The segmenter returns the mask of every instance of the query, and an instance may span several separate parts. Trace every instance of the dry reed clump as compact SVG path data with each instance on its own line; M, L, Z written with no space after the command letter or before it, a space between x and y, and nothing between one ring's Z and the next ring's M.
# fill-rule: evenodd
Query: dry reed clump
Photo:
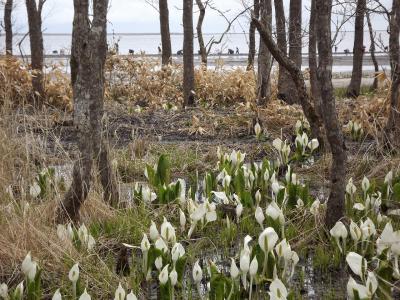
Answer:
M158 107L168 104L182 105L183 101L183 91L182 84L183 70L181 65L175 64L161 67L158 60L141 58L110 56L107 60L106 67L106 75L107 87L106 94L108 99L121 102L130 101L142 107ZM195 70L195 92L198 100L208 105L223 104L230 104L240 102L254 102L256 95L256 83L254 72L248 72L239 68L231 70L217 69L213 70L202 68Z
M10 56L12 57L5 57L0 59L0 105L3 106L12 107L23 104L30 104L30 99L32 99L32 86L31 82L32 76L32 72L25 63L17 58ZM72 110L72 90L70 86L70 82L68 76L61 70L61 66L53 65L45 75L44 83L45 89L45 103L58 108Z

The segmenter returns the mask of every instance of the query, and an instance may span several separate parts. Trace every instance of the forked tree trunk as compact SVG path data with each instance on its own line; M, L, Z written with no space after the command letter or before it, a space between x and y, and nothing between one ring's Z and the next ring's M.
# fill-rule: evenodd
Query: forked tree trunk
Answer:
M364 52L363 48L364 26L364 17L366 9L366 0L358 0L357 2L355 22L355 34L353 52L353 64L352 75L351 80L346 93L348 97L352 97L357 98L360 94L361 83L362 77L362 72L363 56Z
M331 22L332 0L316 0L318 30L317 34L318 38L318 52L319 56L318 77L319 85L321 89L322 104L324 108L323 117L326 132L332 155L331 174L331 180L330 193L327 204L327 208L325 224L328 229L332 228L338 220L344 216L345 200L346 160L346 155L343 136L337 114L336 109L332 81L332 65L333 61L331 43Z
M309 67L310 77L311 97L312 97L315 109L321 120L322 118L321 99L321 95L319 86L318 82L317 71L318 66L317 59L317 19L316 4L316 0L311 0L311 5L309 25Z
M258 59L258 101L257 105L265 105L270 97L271 93L271 82L270 78L272 66L272 56L264 42L260 39ZM271 0L260 0L260 22L266 26L272 32L272 9Z
M205 46L202 30L202 27L205 15L205 7L201 0L196 0L196 3L199 9L199 15L197 24L196 28L199 46L199 49L201 57L201 63L205 66L207 66L207 50Z
M39 0L37 5L36 0L26 0L26 4L28 20L29 28L30 47L31 53L31 66L33 74L32 81L34 105L38 106L42 105L44 94L43 67L43 43L42 26L42 22L41 15L43 6L46 0Z
M73 168L72 183L57 211L57 222L62 223L70 221L75 222L79 220L79 211L90 190L92 177L93 160L96 160L99 169L101 182L104 188L105 200L113 204L118 203L118 195L116 183L112 170L106 144L102 140L102 127L101 120L103 115L104 95L104 67L107 49L106 35L107 31L107 16L108 0L93 0L93 19L90 20L88 0L74 0L74 8L73 41L77 72L73 88L74 106L74 124L78 133L78 144L80 155Z
M387 141L390 142L392 147L396 148L400 147L400 47L399 43L400 25L400 1L396 0L393 0L392 9L390 20L390 35L389 39L390 53L392 65L391 68L392 69L391 98L390 109L388 121L385 129Z
M6 2L4 8L4 24L5 36L6 54L8 55L12 55L13 51L13 41L12 20L13 0L6 0Z
M279 48L284 55L287 55L287 49L286 26L286 22L284 8L283 0L274 0L275 14L276 27L277 37L277 44ZM278 99L285 101L288 99L290 93L289 90L289 86L292 81L291 77L288 71L281 65L279 65L278 84L278 93L277 95Z
M168 1L166 0L159 0L159 4L160 24L161 39L162 45L162 65L166 65L170 63L171 63L172 54L171 45L170 31L169 26L169 18Z
M194 83L194 75L193 38L193 0L183 0L183 26L184 30L183 51L183 66L184 70L183 79L184 105L187 106L192 106L195 104Z
M298 96L299 94L299 102L301 105L306 118L309 122L311 128L312 136L317 138L322 142L322 138L320 128L322 126L321 122L316 113L313 106L311 105L308 93L302 71L296 65L293 61L292 61L280 50L275 42L269 29L262 24L257 19L253 18L253 21L259 33L261 38L268 48L272 55L278 63L287 69L291 75L296 85Z
M297 67L301 69L302 61L302 0L291 0L289 10L289 58L295 63ZM289 104L299 103L297 93L296 86L293 80L288 80L288 92L284 100Z
M379 65L375 55L375 49L376 51L375 42L375 36L374 34L369 12L366 12L366 15L369 32L370 38L370 51L371 57L374 67L375 75L373 83L371 87L371 90L374 91L378 89L378 80L377 76L379 72Z
M248 56L247 71L253 70L254 68L254 64L256 51L256 47L255 28L254 22L250 21L249 34L249 51ZM260 6L260 0L254 0L254 4L253 8L254 16L257 20L259 18Z

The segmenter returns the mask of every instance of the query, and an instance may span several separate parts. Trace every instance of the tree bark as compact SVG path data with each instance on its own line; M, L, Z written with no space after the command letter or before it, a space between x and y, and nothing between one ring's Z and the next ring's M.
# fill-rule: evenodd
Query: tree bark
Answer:
M162 45L162 65L166 65L170 63L171 63L172 54L171 45L170 31L169 26L169 15L168 4L167 0L159 0L159 4L160 24L161 39Z
M320 118L322 118L321 97L320 89L319 87L317 73L318 64L317 61L317 23L316 0L311 0L311 6L309 26L309 64L310 80L311 94L316 112Z
M364 22L364 17L366 9L366 0L358 0L357 2L355 22L355 34L353 52L353 67L351 80L346 92L347 96L355 98L359 96L360 92L362 76L362 69L364 49L363 50Z
M12 20L13 0L6 0L5 6L4 9L4 24L5 36L6 54L8 55L12 55L13 51L13 39Z
M74 108L74 125L78 133L78 146L80 155L73 168L72 183L57 211L57 222L64 223L71 220L75 222L79 221L79 211L90 190L92 176L93 160L96 160L99 169L101 182L103 186L105 199L112 204L117 203L119 197L115 178L111 166L106 145L102 138L102 122L104 99L104 67L107 50L107 42L106 38L107 28L107 16L108 0L94 0L93 7L93 20L89 20L89 0L74 0L74 6L73 41L76 64L76 78L73 86Z
M332 62L333 64L331 41L331 22L332 0L316 0L316 7L318 19L318 30L317 34L318 38L318 50L319 56L318 77L319 85L321 89L322 103L324 108L323 119L328 141L332 154L330 194L327 203L327 208L325 224L328 229L332 228L338 220L344 216L345 200L346 157L343 135L337 115L333 90L332 79Z
M378 89L378 80L377 76L379 72L379 65L376 58L375 53L376 48L375 45L375 38L372 25L370 18L370 13L366 11L366 15L369 32L370 38L370 52L372 61L374 65L375 77L373 83L371 87L371 90L374 91Z
M43 103L44 92L43 71L43 43L42 26L42 22L41 15L43 6L46 0L39 0L38 4L36 4L36 0L26 0L26 4L28 20L29 28L30 47L31 53L31 66L33 74L32 79L32 84L34 96L33 97L35 106L41 106Z
M254 68L254 63L256 51L256 46L255 29L256 29L253 21L250 21L249 34L249 49L248 58L247 71L253 70ZM254 16L257 20L259 18L260 6L260 0L254 0L254 4L253 11Z
M287 49L286 26L286 22L284 8L283 0L274 0L275 12L276 27L277 35L277 43L279 48L283 54L287 55ZM285 101L289 98L290 93L289 88L292 81L291 76L287 70L281 65L279 65L278 84L278 93L277 95L278 99Z
M390 20L390 33L389 42L391 61L392 62L391 71L392 76L391 93L390 99L391 99L389 115L385 130L388 143L389 141L392 147L396 148L400 147L400 77L400 46L399 42L400 26L400 1L396 0L393 0L392 9Z
M312 133L312 136L317 138L322 141L321 131L320 130L321 122L316 113L313 106L311 105L304 78L302 72L293 61L288 58L278 47L274 40L273 41L272 35L268 28L261 24L259 20L253 18L253 21L260 35L260 37L266 45L271 53L278 63L288 70L292 77L292 80L296 83L297 92L299 96L299 101L302 107L304 113L308 121L309 121Z
M197 24L196 28L200 52L201 57L201 61L204 66L207 66L207 50L205 46L202 30L202 27L205 15L205 7L201 0L196 0L197 5L199 9L199 15Z
M289 58L295 63L297 67L301 69L302 61L302 0L291 0L289 10ZM295 84L293 80L289 77L287 82L288 90L284 100L286 102L289 104L299 103Z
M193 38L193 0L183 0L183 26L184 30L183 51L183 66L184 70L183 79L184 103L185 106L192 106L195 104L194 83L194 75Z
M272 56L264 42L260 39L258 59L258 105L265 105L269 98L271 94L271 82L270 78L272 66ZM272 31L272 7L271 0L260 0L260 21L264 26L268 27L269 31Z

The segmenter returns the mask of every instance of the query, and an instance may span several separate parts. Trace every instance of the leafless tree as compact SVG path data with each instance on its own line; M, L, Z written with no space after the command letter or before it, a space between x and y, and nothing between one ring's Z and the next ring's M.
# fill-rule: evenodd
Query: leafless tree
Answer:
M377 77L379 70L379 65L375 55L375 49L376 51L375 42L375 34L373 30L372 24L369 11L366 12L366 17L369 31L370 41L370 53L374 66L375 75L373 83L371 87L372 92L373 91L377 90L378 86L378 77Z
M185 106L191 106L195 104L194 83L194 60L193 53L194 49L193 44L193 0L183 0L183 27L184 31L183 52L183 66L184 70L183 79L184 103Z
M248 57L247 70L253 70L256 51L256 45L255 30L255 26L253 21L250 21L249 34L249 50ZM253 9L253 13L255 18L259 19L260 5L260 0L254 0Z
M79 209L87 197L91 187L93 162L96 161L104 191L105 201L117 206L119 198L116 179L111 166L108 149L102 137L102 123L104 99L104 68L107 52L107 16L108 0L93 0L93 17L89 11L89 0L74 0L73 44L75 48L77 73L73 87L74 109L74 122L78 135L78 144L80 155L73 168L72 183L57 211L57 222L63 223L71 220L75 222L79 221Z
M262 39L260 39L258 59L258 105L264 105L270 97L271 91L271 82L270 78L272 66L272 58L271 54ZM268 27L271 32L272 30L272 7L271 0L260 0L260 21L264 26Z
M388 121L385 129L388 139L395 148L399 148L400 144L400 72L400 47L399 43L400 25L400 1L396 0L393 0L392 6L392 10L390 14L390 32L389 43L391 62L392 78L392 82L390 92L390 100L391 98L390 107L390 111Z
M277 38L277 43L279 48L284 55L287 55L287 47L286 28L286 24L284 7L283 0L274 0L275 14L275 18ZM284 101L288 99L290 93L289 88L290 83L292 80L290 75L288 71L281 65L279 65L278 84L278 98Z
M346 93L348 97L358 97L360 93L361 84L362 76L362 69L364 49L363 41L364 35L364 17L366 9L366 0L357 0L356 14L355 23L355 32L353 52L353 64L352 75L351 80Z
M253 17L252 19L260 35L260 37L268 48L275 60L281 65L289 71L296 86L299 98L299 102L301 105L304 113L311 126L312 136L319 138L319 140L323 140L322 139L320 128L322 124L311 103L309 97L304 78L303 74L300 68L286 55L281 51L273 39L272 34L268 27L264 26L257 18Z
M33 89L35 106L39 106L42 104L44 95L43 67L43 45L42 22L42 10L46 0L38 0L38 2L35 0L26 0L26 4L29 28L30 47L31 57L31 66L33 74L32 79L32 85Z
M331 37L331 20L332 0L316 0L317 25L318 52L319 56L318 61L318 81L323 108L322 118L324 122L327 138L332 154L330 194L327 203L327 209L325 223L327 228L330 229L340 219L344 216L345 200L346 160L346 155L343 136L337 114L336 109L332 81L332 64L333 60L332 56Z
M171 61L172 53L171 42L169 24L169 18L168 1L166 0L159 0L159 5L160 27L161 36L162 48L162 65L166 65L170 63Z
M209 1L205 1L205 4L203 4L202 0L196 0L196 3L199 9L199 15L197 24L196 28L198 41L200 50L199 50L201 57L201 61L204 66L208 65L207 64L207 51L204 40L202 30L203 23L205 15L207 5Z
M6 54L11 55L12 55L13 51L13 37L12 20L13 0L6 0L5 4L4 5L4 26L5 36Z

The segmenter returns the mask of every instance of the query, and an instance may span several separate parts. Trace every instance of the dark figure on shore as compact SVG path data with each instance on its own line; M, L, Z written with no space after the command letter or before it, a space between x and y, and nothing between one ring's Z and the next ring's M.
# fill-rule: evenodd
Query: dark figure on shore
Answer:
M336 50L333 52L337 53L338 48L335 44L334 49Z
M129 54L134 55L134 50L133 49L129 49Z
M237 46L236 48L236 54L241 54L239 52L239 48Z
M119 43L118 42L114 44L115 49L115 53L118 54L119 54Z
M362 52L365 53L366 51L366 46L364 45L362 49Z
M161 54L162 52L162 50L160 46L158 46L158 53Z
M234 54L234 50L232 49L228 49L228 53L229 55L233 55Z
M178 55L182 56L183 54L183 50L179 50L177 51L177 55Z
M350 50L349 49L345 49L344 52L346 55L350 54Z
M58 51L57 50L53 50L52 53L52 54L57 55L58 53Z
M384 49L385 52L388 52L389 49L388 46L385 46Z

